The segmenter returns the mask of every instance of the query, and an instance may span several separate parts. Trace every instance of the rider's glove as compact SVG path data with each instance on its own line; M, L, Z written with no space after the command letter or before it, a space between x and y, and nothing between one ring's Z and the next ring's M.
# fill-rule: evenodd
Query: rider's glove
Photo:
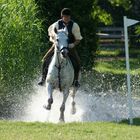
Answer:
M72 43L67 46L71 49L74 48L75 44L73 43Z

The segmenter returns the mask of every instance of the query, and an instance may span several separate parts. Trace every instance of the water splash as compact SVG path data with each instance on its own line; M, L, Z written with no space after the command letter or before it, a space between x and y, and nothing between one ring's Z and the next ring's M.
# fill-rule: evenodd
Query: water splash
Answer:
M71 109L71 98L69 97L66 103L65 118L65 122L75 122L96 121L115 121L117 122L125 118L126 120L128 117L128 108L126 90L127 90L126 81L126 75L119 75L115 74L115 75L107 73L108 74L99 73L92 71L88 72L85 72L82 76L81 82L81 86L76 95L76 107L77 111L75 115L71 115L70 111ZM15 99L20 99L20 103L11 107L14 116L12 119L16 120L25 121L34 121L49 122L58 123L59 117L60 111L59 111L62 101L62 94L56 90L53 94L54 96L54 101L51 111L48 111L43 108L43 105L46 104L48 99L47 94L45 87L37 86L37 79L33 83L32 89L28 90L24 90L26 97L19 96ZM131 77L132 90L133 106L133 117L140 117L140 94L139 96L140 90L140 75L135 75Z
M69 96L66 104L65 117L65 121L68 122L75 122L96 121L117 121L117 122L124 118L128 118L128 114L127 99L126 95L122 95L118 92L108 91L109 92L100 93L96 93L89 88L85 84L86 88L84 87L80 89L79 90L76 95L76 105L77 113L73 116L70 112L71 106L71 99ZM57 123L59 119L59 115L60 111L59 111L62 101L62 94L57 91L53 92L54 98L54 103L53 103L51 111L48 111L43 108L43 105L47 103L47 95L45 87L34 86L34 92L31 96L30 99L26 105L25 109L24 114L20 119L20 120L25 121L33 121L50 122ZM140 116L140 107L139 109L140 103L140 99L138 98L133 98L133 109L134 117L136 117Z

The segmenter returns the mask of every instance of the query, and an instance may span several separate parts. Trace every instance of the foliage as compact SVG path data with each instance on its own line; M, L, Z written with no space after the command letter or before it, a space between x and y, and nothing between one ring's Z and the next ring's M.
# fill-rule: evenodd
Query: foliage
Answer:
M130 7L129 2L130 4L130 0L122 0L124 1L120 0L97 0L97 6L94 6L96 9L96 7L99 8L95 11L97 12L98 11L97 15L96 13L97 16L96 16L98 20L99 24L99 26L109 25L118 26L122 26L123 24L123 15L126 15L127 11Z
M136 33L140 35L140 26L137 26L137 28Z
M138 39L137 42L139 42L139 48L140 46L140 26L137 26L136 29L135 33L138 35Z
M129 10L132 6L132 5L131 1L133 0L108 0L113 6L117 6L117 7L121 6L125 8L125 10Z
M136 0L131 0L132 4L132 6L129 12L129 14L131 17L132 18L137 20L140 21L140 2ZM139 48L140 46L140 25L139 23L136 27L135 25L135 33L137 37L136 38L134 41L136 42L138 43L136 43ZM137 38L137 41L136 40Z
M93 10L92 15L95 19L95 16L97 18L99 23L101 23L101 22L105 24L106 25L111 25L112 23L112 18L110 13L107 13L107 11L103 9L101 9L101 7L97 5L95 6L93 5L94 12Z
M93 5L94 10L95 9L92 13L92 16L96 18L98 22L98 26L119 26L123 27L123 16L127 16L128 18L137 19L135 20L140 20L140 5L139 1L135 0L96 0L95 5ZM136 28L134 30L132 29L130 34L133 35L130 38L131 47L132 46L139 46L140 42L139 35L139 25L137 28L136 26L132 28Z
M11 104L11 98L16 97L17 92L20 96L25 86L28 87L37 70L37 66L39 65L39 59L40 51L39 53L40 43L40 35L41 25L40 21L36 18L36 7L35 3L31 0L1 0L0 13L0 31L1 29L0 36L0 107L3 102L3 108L11 105L13 102L17 102L15 98ZM2 108L0 108L1 113L2 112Z

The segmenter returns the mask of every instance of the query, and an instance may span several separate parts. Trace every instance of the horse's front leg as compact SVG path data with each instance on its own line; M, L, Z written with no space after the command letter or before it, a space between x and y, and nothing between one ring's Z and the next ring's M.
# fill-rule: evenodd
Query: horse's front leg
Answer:
M75 95L77 91L77 88L73 87L71 94L70 94L72 98L72 104L71 102L72 107L71 110L71 114L75 114L76 112L76 106L75 99Z
M60 122L64 122L65 121L64 117L65 105L67 99L69 94L69 89L65 89L63 92L63 99L62 104L60 108L60 116L59 120Z
M49 83L47 83L46 86L48 94L48 105L43 107L46 109L49 110L51 109L51 106L53 102L53 88L51 84Z

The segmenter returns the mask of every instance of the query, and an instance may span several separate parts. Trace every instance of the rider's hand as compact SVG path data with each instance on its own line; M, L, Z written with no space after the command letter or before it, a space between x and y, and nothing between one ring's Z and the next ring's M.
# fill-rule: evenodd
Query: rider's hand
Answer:
M75 44L73 43L72 43L67 46L71 49L74 48Z
M55 46L58 46L58 42L56 41L53 42Z

